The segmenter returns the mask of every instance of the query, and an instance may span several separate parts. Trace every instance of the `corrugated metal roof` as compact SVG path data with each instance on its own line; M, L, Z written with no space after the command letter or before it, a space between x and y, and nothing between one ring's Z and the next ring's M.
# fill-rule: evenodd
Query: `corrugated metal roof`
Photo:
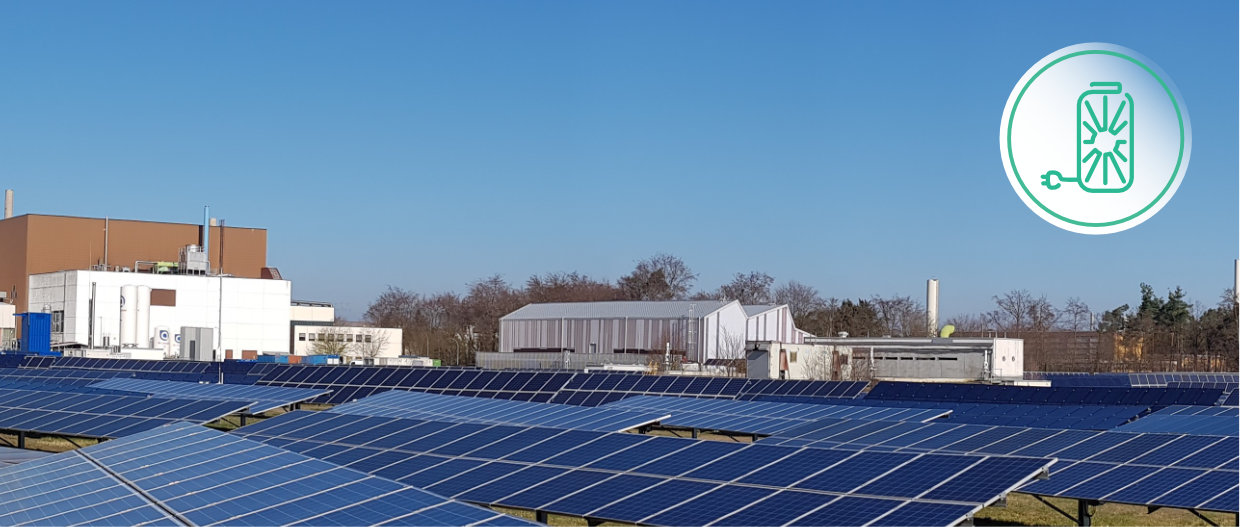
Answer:
M764 304L760 305L742 305L747 317L752 317L759 314L778 309L785 306L785 304Z
M700 317L708 315L736 301L632 301L584 302L529 304L505 316L500 320L541 320L567 318L574 319L648 318L653 319L689 316Z

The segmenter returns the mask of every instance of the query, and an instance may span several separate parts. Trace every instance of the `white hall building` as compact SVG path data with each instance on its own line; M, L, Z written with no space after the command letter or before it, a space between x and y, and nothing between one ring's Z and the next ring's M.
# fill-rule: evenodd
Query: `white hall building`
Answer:
M736 301L625 301L528 304L500 319L499 352L530 352L569 351L579 353L662 353L668 348L692 361L703 362L713 359L743 359L746 341L775 340L792 343L803 343L806 333L795 328L789 308L785 305L744 306Z

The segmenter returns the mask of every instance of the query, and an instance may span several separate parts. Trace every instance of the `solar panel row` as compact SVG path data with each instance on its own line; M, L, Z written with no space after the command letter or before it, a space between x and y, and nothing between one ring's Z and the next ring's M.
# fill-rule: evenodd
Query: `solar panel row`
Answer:
M132 375L124 372L77 370L23 369L0 369L0 379L11 381L36 382L46 384L55 384L77 386L86 386L102 380L124 377L128 378Z
M952 525L1046 469L1049 459L830 451L625 434L338 415L327 413L293 412L234 431L238 434L467 501L624 522L663 525L875 525Z
M880 382L864 398L868 400L922 401L1033 404L1094 405L1121 405L1158 407L1172 405L1214 405L1223 393L1218 389L1196 388L1120 388L1098 387L1076 388L1056 388L997 385L896 382Z
M1114 428L1115 431L1205 435L1226 436L1237 436L1240 431L1240 419L1234 416L1196 415L1167 415L1151 414L1130 423Z
M1055 387L1166 387L1173 383L1183 382L1226 383L1240 383L1240 374L1235 373L1203 372L1130 373L1097 373L1075 372L1025 372L1024 378L1032 380L1050 380Z
M664 425L710 430L719 430L757 434L774 434L811 421L827 417L922 422L946 416L946 411L937 410L868 406L790 403L678 397L634 396L602 406L606 408L638 409L665 413L671 416L660 421Z
M850 449L865 449L896 452L952 452L1060 458L1048 481L1036 481L1021 488L1020 492L1114 502L1236 512L1235 499L1240 445L1234 437L1087 431L929 423L924 424L832 419L825 419L786 433L789 438L770 438L758 443Z
M668 417L666 413L633 409L619 409L453 396L394 390L335 407L329 412L357 415L438 420L442 421L499 424L509 424L606 431L622 431L654 423Z
M1147 412L1149 408L1145 406L1041 404L993 403L893 400L864 399L847 400L846 404L940 409L952 412L947 418L951 422L1005 426L1016 426L1105 430L1121 425Z
M250 401L249 413L256 414L306 401L327 394L326 390L247 385L209 384L141 379L123 379L117 378L94 383L91 387L107 389L119 392L128 392L206 400Z
M32 450L4 447L0 447L0 467L8 465L13 465L48 456L50 453Z
M206 401L99 394L83 394L60 392L24 390L0 390L0 429L57 434L97 438L113 438L133 434L175 421L207 423L244 410L246 402L228 401Z
M261 365L261 374L254 382L261 385L327 388L335 390L332 395L316 402L338 403L364 397L389 389L413 390L441 394L595 406L635 395L671 395L732 398L758 397L770 393L782 393L821 400L854 396L864 388L865 382L817 381L775 381L710 377L656 376L615 373L525 372L443 368L439 369L348 366L335 367L287 365Z
M214 524L247 525L465 525L470 524L533 525L526 521L446 499L424 491L266 445L186 423L177 423L125 438L0 469L0 524L11 525L203 525Z
M1240 390L1235 390L1228 394L1223 400L1220 404L1223 406L1228 406L1233 407L1240 406Z

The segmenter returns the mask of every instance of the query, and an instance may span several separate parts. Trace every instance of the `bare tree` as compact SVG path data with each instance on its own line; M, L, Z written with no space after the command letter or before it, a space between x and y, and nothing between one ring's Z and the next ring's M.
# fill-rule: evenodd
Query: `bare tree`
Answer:
M926 310L921 304L910 297L897 297L885 298L874 296L870 300L886 335L897 337L925 336L926 330Z
M726 367L730 376L738 374L744 375L747 370L746 353L745 347L746 343L744 334L739 332L733 332L725 328L719 328L720 334L716 352L718 357Z
M814 311L825 308L827 303L820 297L818 292L814 287L795 281L790 281L775 290L774 300L778 304L788 304L794 319L807 316Z
M766 304L772 302L774 297L770 291L775 279L764 273L755 271L747 274L737 273L731 282L720 287L718 297L725 300L736 300L743 304Z
M1017 332L1022 331L1048 331L1053 328L1060 315L1047 300L1045 296L1035 297L1027 290L1012 290L1001 296L993 297L996 304L997 310L988 312L984 316L996 330Z
M351 331L344 330L343 328L332 326L316 328L313 333L309 333L308 344L307 350L309 354L320 355L334 355L341 356L345 355L348 348L348 341L352 335Z
M955 316L946 320L944 324L954 326L956 331L965 332L983 332L993 328L984 315L970 314L964 314Z
M1077 297L1071 297L1067 301L1063 309L1060 310L1060 315L1059 319L1061 327L1068 330L1075 331L1091 331L1094 329L1091 325L1092 312L1087 304Z
M569 273L548 273L544 275L533 275L526 282L525 293L529 302L536 303L561 302L581 302L618 300L624 299L619 288L606 281L598 281L576 272Z
M831 351L823 349L815 349L807 353L799 353L797 358L801 365L801 369L806 378L812 380L832 380Z
M390 335L388 331L380 328L361 328L356 331L354 346L351 351L356 351L357 355L363 358L372 359L380 355L390 341Z
M617 285L624 298L632 300L669 300L685 298L697 277L680 258L664 253L660 253L638 262L633 272L619 279Z

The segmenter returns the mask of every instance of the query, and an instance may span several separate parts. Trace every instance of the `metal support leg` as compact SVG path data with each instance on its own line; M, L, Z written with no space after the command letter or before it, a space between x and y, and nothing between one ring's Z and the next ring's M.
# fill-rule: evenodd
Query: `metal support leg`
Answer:
M543 524L549 524L548 517L548 513L544 511L540 510L535 512L536 521Z
M1189 509L1189 511L1196 516L1201 519L1209 525L1213 527L1218 527L1218 523L1215 522L1209 518L1203 515L1198 511L1194 509Z
M587 524L590 527L596 527L601 525L605 521L599 519L591 518L586 518Z
M1078 500L1077 521L1078 526L1084 527L1088 527L1092 525L1092 516L1094 511L1091 508L1091 503L1087 500Z
M242 427L246 426L246 414L242 413L241 415L240 413L240 427Z
M697 439L699 438L699 429L697 428L693 428L692 431L692 438Z
M1053 510L1059 513L1068 519L1074 522L1078 522L1078 519L1062 509L1052 503L1051 503L1041 496L1035 494L1031 496L1041 502Z
M25 442L26 436L25 431L19 431L17 434L17 448L22 449L26 448Z

